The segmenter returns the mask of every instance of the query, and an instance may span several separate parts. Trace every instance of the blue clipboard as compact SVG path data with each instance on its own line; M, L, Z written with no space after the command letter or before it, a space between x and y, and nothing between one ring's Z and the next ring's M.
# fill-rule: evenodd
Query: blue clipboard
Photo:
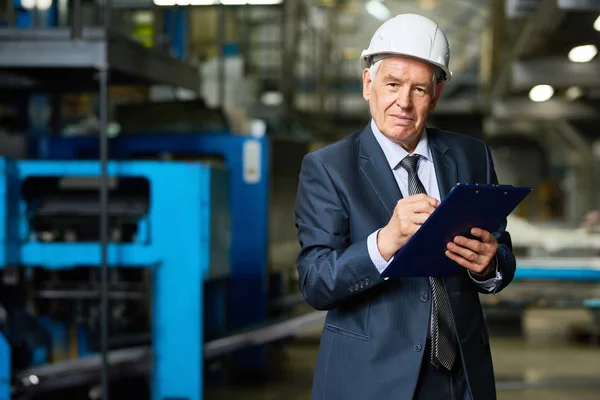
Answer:
M474 226L492 232L496 232L503 222L533 189L529 187L469 184L456 184L426 221L409 240L395 255L392 261L380 276L386 278L444 276L451 276L464 271L464 268L445 256L446 246L458 235L472 238L470 231Z

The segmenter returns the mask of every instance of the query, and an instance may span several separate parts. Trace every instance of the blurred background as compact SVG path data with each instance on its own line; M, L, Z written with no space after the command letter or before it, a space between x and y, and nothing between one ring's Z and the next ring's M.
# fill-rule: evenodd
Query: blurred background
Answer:
M484 138L491 147L501 184L533 186L533 192L507 222L519 263L514 283L498 296L481 296L490 329L499 399L600 399L600 123L600 0L145 0L0 0L0 399L188 399L309 399L324 313L310 309L299 294L295 261L299 248L294 223L294 204L300 164L305 154L363 128L370 120L363 96L358 58L380 23L399 13L416 12L436 20L450 38L452 76L428 125Z

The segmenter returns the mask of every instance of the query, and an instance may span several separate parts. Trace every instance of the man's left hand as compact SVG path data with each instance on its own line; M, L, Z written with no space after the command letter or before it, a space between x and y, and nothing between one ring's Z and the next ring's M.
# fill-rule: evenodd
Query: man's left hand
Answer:
M489 232L479 228L473 228L470 233L478 239L471 239L461 236L455 237L453 242L448 243L447 247L446 256L475 274L480 275L484 275L488 273L487 268L490 266L498 248L498 243L494 236Z

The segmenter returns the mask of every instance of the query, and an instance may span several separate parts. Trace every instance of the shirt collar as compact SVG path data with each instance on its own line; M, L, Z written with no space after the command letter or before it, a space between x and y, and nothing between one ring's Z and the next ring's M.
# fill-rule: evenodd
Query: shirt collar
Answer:
M407 151L399 145L395 143L385 136L377 127L373 119L371 121L371 129L376 139L383 150L389 165L391 169L395 169L399 164L402 159L409 155ZM415 150L412 154L418 155L428 160L431 160L431 153L428 144L427 132L425 128Z

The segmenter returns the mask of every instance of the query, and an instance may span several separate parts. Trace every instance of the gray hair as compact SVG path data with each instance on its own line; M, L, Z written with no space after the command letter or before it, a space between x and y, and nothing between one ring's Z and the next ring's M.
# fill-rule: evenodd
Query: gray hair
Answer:
M369 67L369 73L371 80L370 85L371 89L374 85L374 81L375 81L378 70L383 60L384 59L380 59L375 62ZM436 68L434 68L434 72L433 76L432 81L433 92L432 97L435 97L437 87L437 83L441 82L441 78L438 73Z

